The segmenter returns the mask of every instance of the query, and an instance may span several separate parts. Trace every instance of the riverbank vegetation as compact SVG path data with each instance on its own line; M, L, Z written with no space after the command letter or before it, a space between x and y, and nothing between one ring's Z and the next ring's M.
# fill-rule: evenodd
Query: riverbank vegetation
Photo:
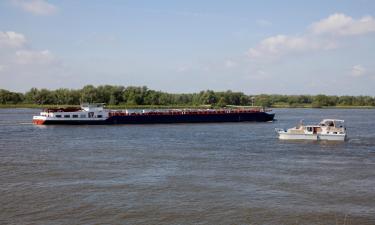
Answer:
M127 107L142 108L183 107L201 107L248 106L279 107L295 107L318 108L325 107L348 108L371 108L375 107L375 98L371 96L330 96L321 94L317 95L281 95L271 94L247 95L241 92L226 91L218 92L207 90L196 93L179 94L169 93L149 89L145 86L140 87L130 86L129 87L108 85L95 86L91 85L87 85L80 89L68 89L62 88L54 90L32 88L25 93L12 92L4 89L0 89L0 107L33 107L65 105L65 106L78 105L82 102L90 102L105 103L112 108L120 108Z

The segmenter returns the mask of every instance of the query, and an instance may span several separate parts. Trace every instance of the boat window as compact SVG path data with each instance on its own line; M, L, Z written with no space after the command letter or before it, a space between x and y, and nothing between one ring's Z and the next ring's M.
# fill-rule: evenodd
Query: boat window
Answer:
M64 115L64 118L70 118L70 115Z
M61 118L61 115L55 115L55 117L60 118Z
M80 117L81 118L86 118L86 115L85 114L81 114Z
M98 118L102 118L102 115L97 115Z
M78 115L72 115L73 118L78 118Z
M311 132L312 131L312 127L307 127L307 131Z

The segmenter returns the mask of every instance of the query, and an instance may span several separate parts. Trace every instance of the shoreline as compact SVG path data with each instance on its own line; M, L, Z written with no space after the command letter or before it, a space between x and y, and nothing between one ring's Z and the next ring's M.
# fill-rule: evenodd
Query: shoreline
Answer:
M194 108L192 109L205 108L224 108L222 107L213 106L207 105L107 105L106 108L111 109L171 109L171 108L175 109ZM266 108L285 109L342 109L375 109L375 106L330 106L314 107L310 105L299 105L295 106L287 105L272 105ZM0 109L21 108L39 109L48 108L56 108L75 107L79 107L79 105L48 105L26 104L0 104ZM251 106L226 106L230 108L253 107ZM260 106L253 106L256 107L262 107Z

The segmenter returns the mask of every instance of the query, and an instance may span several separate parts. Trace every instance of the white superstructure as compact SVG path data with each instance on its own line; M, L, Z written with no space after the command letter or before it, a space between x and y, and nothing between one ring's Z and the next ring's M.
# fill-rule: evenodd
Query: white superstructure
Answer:
M276 128L276 132L279 134L279 139L288 140L325 140L344 141L346 138L346 129L344 126L344 120L332 119L324 119L317 125L302 125L302 121L295 127L286 130L284 129Z
M108 111L104 109L104 104L100 103L94 104L82 104L80 108L70 108L50 109L46 109L37 116L33 116L33 124L45 124L46 122L53 121L102 121L108 119Z

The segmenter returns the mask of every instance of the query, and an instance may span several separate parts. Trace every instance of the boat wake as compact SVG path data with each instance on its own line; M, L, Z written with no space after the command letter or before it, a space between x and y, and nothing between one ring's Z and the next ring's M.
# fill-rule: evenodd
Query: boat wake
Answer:
M360 143L361 141L361 139L357 138L350 138L349 140L348 138L348 143Z

